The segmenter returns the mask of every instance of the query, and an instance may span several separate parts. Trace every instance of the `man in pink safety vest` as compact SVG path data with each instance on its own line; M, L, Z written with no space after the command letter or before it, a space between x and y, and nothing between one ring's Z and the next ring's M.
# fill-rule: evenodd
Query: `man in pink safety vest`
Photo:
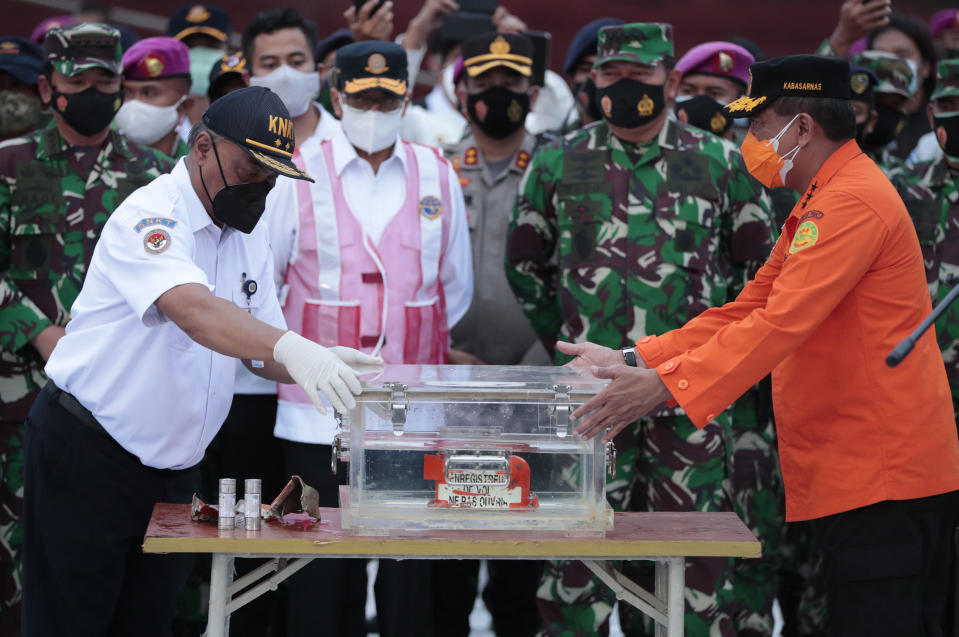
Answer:
M339 48L332 76L331 100L343 127L327 141L298 144L292 160L315 176L316 182L303 188L290 179L278 184L268 201L268 220L282 307L289 326L324 345L348 345L383 357L387 363L440 364L448 361L450 328L467 312L473 293L472 259L462 191L454 170L437 149L400 141L398 135L408 101L407 57L403 48L388 42L366 41ZM289 635L303 632L321 616L332 634L365 635L364 604L366 587L365 566L360 560L318 560L290 579ZM283 445L287 473L296 473L320 491L321 506L338 506L338 486L347 471L329 474L328 459L336 424L331 415L321 416L304 393L280 388L275 433ZM375 589L380 635L433 635L429 562L381 560Z

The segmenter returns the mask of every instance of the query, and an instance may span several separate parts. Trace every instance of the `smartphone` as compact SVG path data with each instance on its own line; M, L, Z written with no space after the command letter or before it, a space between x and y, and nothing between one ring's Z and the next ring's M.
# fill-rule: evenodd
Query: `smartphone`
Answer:
M460 11L455 11L443 17L440 32L441 39L446 42L458 43L472 36L494 31L491 14L481 13L471 13Z
M497 0L458 0L457 3L459 6L459 11L467 13L476 13L492 15L495 11L497 7Z
M530 79L532 85L541 87L545 85L545 72L549 66L551 47L551 34L543 31L528 30L522 33L532 41L532 75Z
M356 15L358 16L360 11L364 5L369 0L353 0L353 3L356 10ZM373 10L370 14L371 16L374 14L385 4L386 0L379 0L379 2L375 5Z

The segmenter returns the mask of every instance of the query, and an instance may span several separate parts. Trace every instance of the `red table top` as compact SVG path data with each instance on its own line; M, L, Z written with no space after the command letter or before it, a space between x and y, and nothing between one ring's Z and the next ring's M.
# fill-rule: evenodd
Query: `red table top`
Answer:
M615 513L614 528L603 537L569 537L560 532L466 531L435 530L378 536L361 536L345 533L340 527L340 510L335 508L321 508L322 522L308 530L264 521L259 532L240 529L221 531L215 524L191 522L191 505L157 503L146 533L143 550L149 553L220 553L265 556L410 557L445 558L624 559L645 557L704 556L760 557L760 543L734 513Z

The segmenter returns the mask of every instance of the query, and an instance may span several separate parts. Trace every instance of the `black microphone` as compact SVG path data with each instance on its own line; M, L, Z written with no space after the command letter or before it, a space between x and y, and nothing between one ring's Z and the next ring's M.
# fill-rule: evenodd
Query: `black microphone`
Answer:
M895 367L909 354L920 337L944 312L959 295L959 276L951 274L946 277L946 285L955 285L949 293L908 337L903 339L886 357L886 364L890 367Z

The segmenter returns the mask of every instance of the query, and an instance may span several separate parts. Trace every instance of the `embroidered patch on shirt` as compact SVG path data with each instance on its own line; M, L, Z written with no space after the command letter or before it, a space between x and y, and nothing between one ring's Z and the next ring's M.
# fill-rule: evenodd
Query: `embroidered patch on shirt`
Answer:
M442 212L442 203L440 199L434 196L426 196L421 199L418 205L419 210L423 216L429 219L434 219L440 216Z
M176 226L177 221L171 219L159 217L155 217L151 218L144 218L137 224L134 227L135 232L141 232L144 228L152 226L165 226L172 229Z
M147 232L143 242L145 251L149 254L159 254L165 252L169 247L171 240L169 233L162 228L156 227Z
M794 254L812 246L818 241L819 233L817 225L812 221L805 221L798 227L790 246L789 253Z

